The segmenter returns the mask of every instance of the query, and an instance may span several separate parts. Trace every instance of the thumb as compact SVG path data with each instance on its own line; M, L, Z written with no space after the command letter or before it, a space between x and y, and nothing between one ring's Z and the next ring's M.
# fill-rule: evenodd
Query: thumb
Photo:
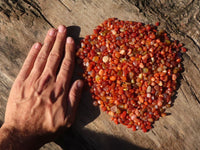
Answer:
M67 107L67 114L66 116L70 117L67 120L71 122L69 124L73 123L73 122L75 118L76 111L81 97L83 86L84 84L82 80L76 80L71 87L70 91L69 92L68 102Z

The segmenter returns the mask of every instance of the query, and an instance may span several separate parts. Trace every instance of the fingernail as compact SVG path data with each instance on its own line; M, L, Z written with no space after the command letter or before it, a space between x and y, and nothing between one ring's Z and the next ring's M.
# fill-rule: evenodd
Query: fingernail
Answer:
M41 47L42 46L38 43L37 42L34 46L35 49L40 49Z
M58 28L58 32L65 32L66 28L62 25L61 24Z
M77 84L78 89L79 88L82 88L84 84L83 81L79 80Z
M67 39L67 43L73 43L73 38L72 37L68 37Z
M55 36L56 31L54 30L56 29L51 29L49 32L50 37L51 36Z

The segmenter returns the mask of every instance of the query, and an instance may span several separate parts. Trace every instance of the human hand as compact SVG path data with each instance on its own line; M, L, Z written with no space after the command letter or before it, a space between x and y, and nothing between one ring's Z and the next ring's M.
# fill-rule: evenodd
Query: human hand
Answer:
M31 145L37 147L36 145L41 146L46 142L47 136L50 137L59 131L58 130L64 127L70 127L75 118L75 114L80 97L83 84L82 80L76 80L70 88L70 84L74 66L75 46L73 39L70 37L66 38L66 27L59 25L58 30L54 29L49 30L43 45L39 43L34 44L29 53L20 72L17 77L13 85L9 96L5 116L5 121L1 129L2 131L3 129L17 136L23 144L23 149L29 149Z

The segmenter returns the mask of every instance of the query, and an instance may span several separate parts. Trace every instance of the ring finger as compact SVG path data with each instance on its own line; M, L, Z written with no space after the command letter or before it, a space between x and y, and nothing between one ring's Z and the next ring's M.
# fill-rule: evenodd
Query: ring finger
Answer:
M52 48L54 44L57 33L57 30L53 28L49 30L45 38L44 43L35 61L34 66L30 74L30 78L34 81L39 78L43 71L47 61L47 59Z

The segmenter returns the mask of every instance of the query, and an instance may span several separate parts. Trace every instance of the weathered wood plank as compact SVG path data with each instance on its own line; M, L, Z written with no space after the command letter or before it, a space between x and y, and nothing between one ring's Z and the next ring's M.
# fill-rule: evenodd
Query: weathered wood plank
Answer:
M179 40L185 44L188 49L187 53L183 55L184 61L183 63L185 71L181 74L183 78L180 81L180 86L177 92L173 107L166 111L172 114L161 119L154 124L154 128L148 133L144 133L140 131L134 132L121 125L116 126L109 118L107 114L101 112L98 108L94 108L91 103L92 101L88 92L84 93L77 116L77 119L72 129L62 136L57 142L61 147L54 143L47 144L42 149L123 149L149 149L160 150L173 149L180 150L184 149L188 150L195 149L199 149L200 145L200 84L198 84L200 77L200 5L198 0L174 0L170 1L162 0L158 1L154 0L150 1L144 0L106 0L84 0L80 1L72 0L7 0L2 0L0 3L0 97L0 121L3 122L6 103L10 88L32 44L37 41L42 41L45 36L46 31L51 27L57 27L60 23L69 26L77 26L77 30L73 29L74 27L68 28L75 30L77 36L83 37L88 34L92 34L92 29L104 20L110 17L116 17L120 19L136 21L147 23L161 22L160 28L166 29L172 38Z

